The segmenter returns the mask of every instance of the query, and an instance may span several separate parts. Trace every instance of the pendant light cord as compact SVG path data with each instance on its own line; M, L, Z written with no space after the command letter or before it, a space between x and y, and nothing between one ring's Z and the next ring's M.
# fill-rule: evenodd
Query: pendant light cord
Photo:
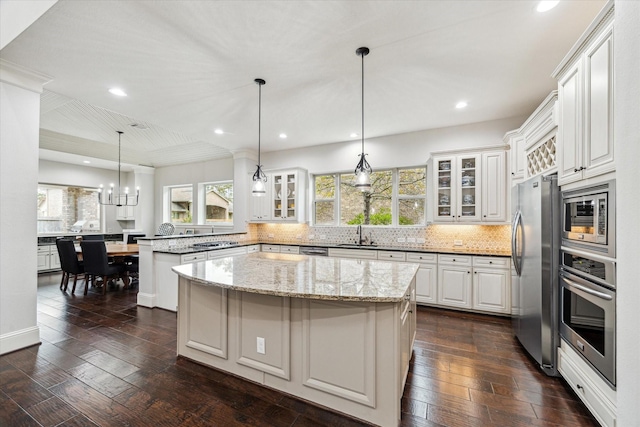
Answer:
M361 54L361 60L362 58L361 65L361 114L362 118L361 122L362 150L362 154L364 154L364 56L367 54L363 51Z
M116 131L119 135L119 141L118 162L118 197L120 197L121 189L121 136L123 132L121 131Z
M258 165L261 165L261 90L262 84L258 83L259 85L259 116L258 137Z

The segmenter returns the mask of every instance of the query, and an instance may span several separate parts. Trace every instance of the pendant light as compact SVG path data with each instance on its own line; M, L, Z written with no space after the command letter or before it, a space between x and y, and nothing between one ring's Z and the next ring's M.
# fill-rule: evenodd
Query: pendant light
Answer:
M258 126L258 161L257 168L253 176L252 196L260 197L265 196L266 192L266 187L267 177L262 170L262 166L260 160L261 148L260 144L261 142L260 138L261 132L261 87L266 83L265 80L259 78L254 80L259 86L259 103Z
M369 192L371 189L370 174L372 173L372 169L365 157L366 155L364 151L364 75L364 56L369 55L369 49L366 47L361 47L356 50L356 54L362 57L362 67L361 80L362 86L361 95L362 127L361 131L362 151L360 156L360 160L356 167L354 172L355 176L355 187L364 192Z
M107 199L103 201L102 195L104 189L102 183L98 190L98 200L100 205L111 205L120 207L123 206L134 206L138 205L139 195L139 187L137 187L135 196L129 196L129 187L125 187L123 195L121 188L121 139L122 131L116 131L118 134L118 182L117 193L113 183L111 183L107 195Z

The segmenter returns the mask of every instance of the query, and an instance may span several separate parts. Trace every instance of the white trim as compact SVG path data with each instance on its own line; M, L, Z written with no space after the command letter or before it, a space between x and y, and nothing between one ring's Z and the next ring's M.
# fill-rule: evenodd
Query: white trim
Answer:
M53 78L49 76L26 68L19 65L0 58L0 81L28 90L37 93L42 93L43 89L43 86L53 80Z
M137 305L152 308L156 307L156 302L157 298L156 294L153 294L138 292L137 297Z
M24 348L34 345L40 344L39 327L37 326L27 328L9 333L0 336L0 355L6 354Z

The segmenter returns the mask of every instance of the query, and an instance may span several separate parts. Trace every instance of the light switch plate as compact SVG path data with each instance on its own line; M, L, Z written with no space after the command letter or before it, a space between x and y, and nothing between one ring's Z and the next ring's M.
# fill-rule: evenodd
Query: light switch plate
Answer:
M257 337L257 353L262 354L266 354L265 347L265 338L261 337Z
M463 244L462 240L454 240L454 246L462 246Z
M419 243L424 244L426 241L426 239L424 238L417 238L417 243Z
M407 240L405 238L399 237L401 238L397 238L397 242L399 243L403 243Z

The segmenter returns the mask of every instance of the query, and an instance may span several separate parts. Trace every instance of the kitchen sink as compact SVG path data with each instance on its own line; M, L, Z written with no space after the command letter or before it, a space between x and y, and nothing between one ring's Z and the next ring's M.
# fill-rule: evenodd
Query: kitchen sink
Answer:
M375 244L364 244L360 245L355 243L344 243L336 245L339 247L350 248L360 248L377 247L377 245Z

